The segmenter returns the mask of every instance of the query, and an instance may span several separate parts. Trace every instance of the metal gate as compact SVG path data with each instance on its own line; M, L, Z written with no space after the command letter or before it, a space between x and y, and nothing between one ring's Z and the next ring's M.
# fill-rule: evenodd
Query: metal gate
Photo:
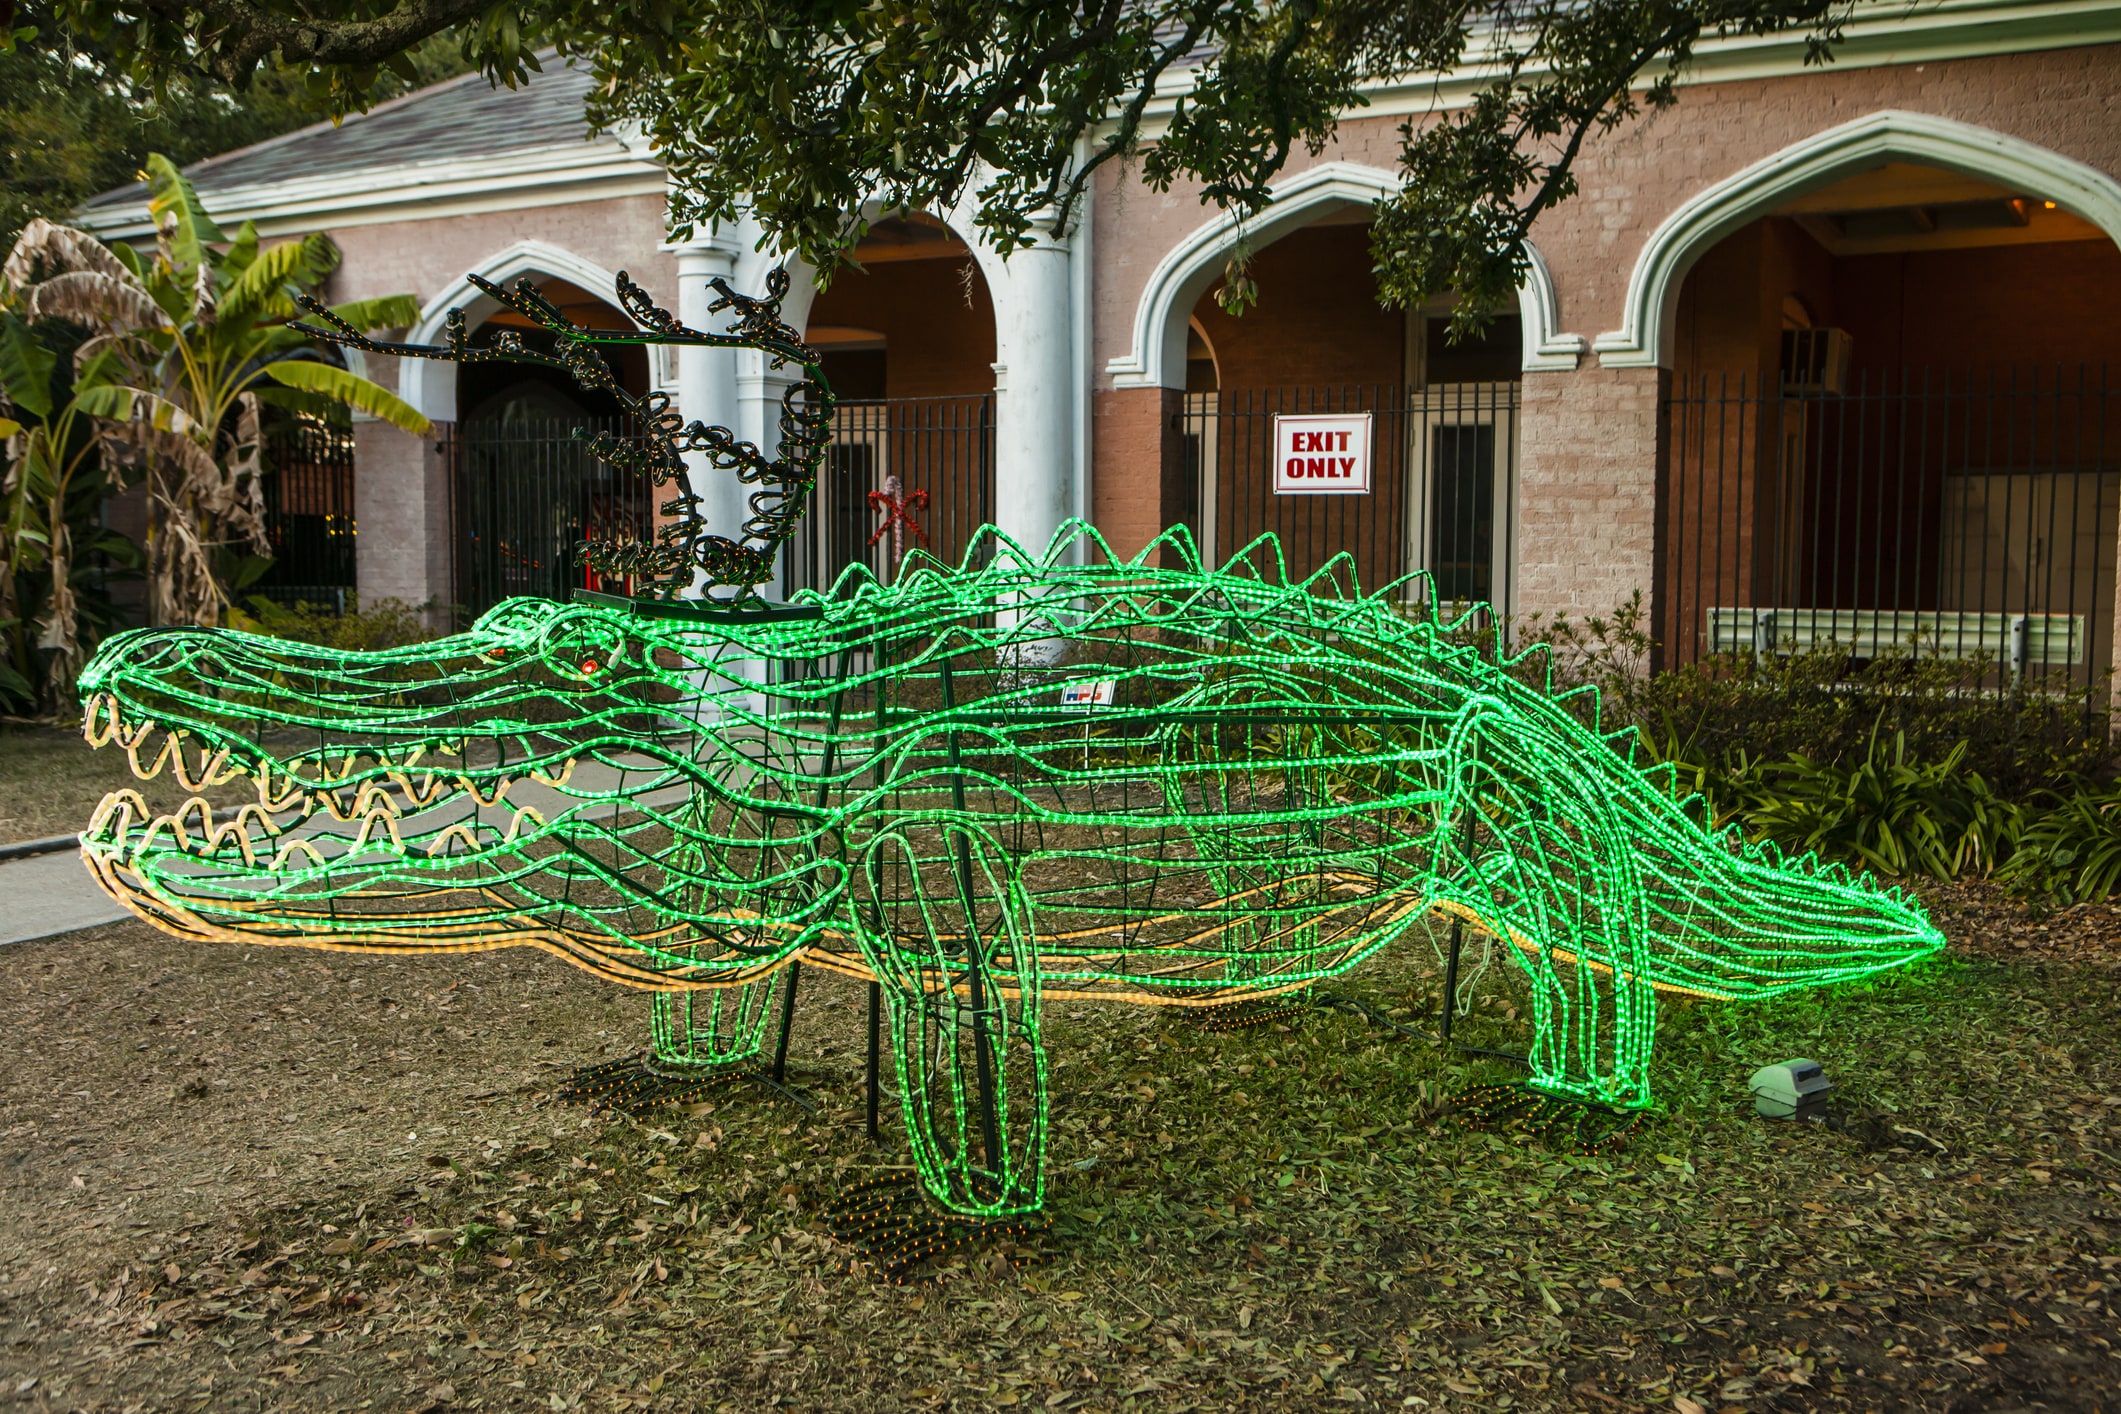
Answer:
M1439 605L1450 611L1484 602L1507 619L1514 594L1518 384L1500 382L1444 385L1414 391L1400 386L1247 389L1187 394L1181 426L1189 477L1197 498L1189 520L1205 561L1216 565L1240 553L1264 533L1275 533L1291 579L1303 579L1346 552L1365 592L1400 582L1399 596L1410 602L1427 592L1411 573L1428 570ZM1363 412L1372 415L1372 489L1368 495L1278 495L1274 492L1274 421L1277 416Z
M829 590L850 566L864 563L881 579L890 579L901 553L921 549L952 565L962 561L977 529L994 521L994 398L984 395L971 397L842 401L835 409L832 438L810 511L786 552L785 588Z
M437 429L450 487L454 595L459 612L469 620L513 595L532 595L565 600L577 587L630 594L631 582L604 578L575 561L583 539L648 539L654 534L656 490L644 477L609 467L589 454L586 438L604 430L633 441L640 436L629 423L613 419L529 419L444 425Z
M630 439L639 433L617 421L519 420L438 426L438 445L447 466L453 534L453 585L459 613L471 619L507 597L528 594L565 600L577 587L630 594L632 584L602 579L576 562L576 549L585 538L648 538L654 531L656 491L643 478L611 469L588 454L585 438L603 429ZM781 593L803 588L828 589L856 562L888 579L900 550L921 549L954 564L964 557L978 528L994 519L994 409L992 396L942 399L905 399L841 402L813 502L785 552Z
M1670 462L1663 499L1659 636L1674 664L1732 651L1785 652L1834 646L1862 660L1892 654L1991 661L1993 685L2093 686L2111 663L2117 511L2121 511L2121 396L2100 369L1874 373L1847 392L1749 388L1741 377L1711 376L1681 385L1666 407Z
M265 525L273 563L249 592L290 607L301 602L342 613L356 582L354 498L354 436L350 427L305 418L295 426L269 433L263 447L261 489L266 509Z

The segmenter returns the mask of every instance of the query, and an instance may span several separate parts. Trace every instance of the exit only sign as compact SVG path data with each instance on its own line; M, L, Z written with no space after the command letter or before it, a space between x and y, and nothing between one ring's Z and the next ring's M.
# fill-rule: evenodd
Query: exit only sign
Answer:
M1368 494L1371 489L1371 413L1314 415L1277 415L1274 424L1274 490L1277 495Z

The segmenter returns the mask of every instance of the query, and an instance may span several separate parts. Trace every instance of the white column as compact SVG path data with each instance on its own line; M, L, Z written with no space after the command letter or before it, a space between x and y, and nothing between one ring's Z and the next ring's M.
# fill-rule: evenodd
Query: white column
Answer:
M746 436L739 392L739 363L747 351L731 348L687 346L678 349L677 408L686 421L727 428L739 438ZM737 232L716 228L691 242L673 247L679 271L678 319L689 328L705 333L725 332L732 312L710 313L710 307L719 295L709 281L718 276L737 288L737 264L746 251ZM748 491L733 470L715 468L703 451L688 455L690 479L709 533L740 541L748 513ZM730 710L756 718L767 709L764 693L729 694L733 682L766 682L770 673L764 662L730 655L717 660L713 674L701 673L702 689L719 697L703 709L703 720L714 721ZM705 584L695 576L694 593L705 593Z
M678 349L677 408L687 422L698 421L739 431L736 349L685 347ZM741 248L718 231L675 249L679 271L678 317L685 325L703 332L721 332L727 316L708 313L717 293L709 282L713 278L733 279ZM690 461L691 479L710 533L738 539L746 512L743 490L732 473L714 470L703 453L694 453Z
M1069 244L1043 236L1036 244L1012 253L994 290L997 347L996 471L995 510L998 527L1034 556L1043 554L1073 507L1074 449L1078 390L1074 353Z
M791 365L771 369L766 354L746 349L739 356L735 381L737 409L735 427L739 438L755 444L766 458L776 457L780 451L782 402L788 389L803 378L802 368ZM773 581L760 589L769 598L784 598L787 588L781 581L786 565L779 565ZM745 498L753 491L767 488L747 488Z

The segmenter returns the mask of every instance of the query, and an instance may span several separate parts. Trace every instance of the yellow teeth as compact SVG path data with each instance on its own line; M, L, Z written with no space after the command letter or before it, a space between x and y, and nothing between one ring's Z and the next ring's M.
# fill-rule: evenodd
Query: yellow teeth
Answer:
M156 815L137 791L128 788L110 793L100 802L83 837L84 847L94 854L135 862L153 853L174 853L203 860L225 856L231 850L240 855L246 868L258 868L276 839L282 842L270 854L270 870L281 873L305 856L308 866L320 868L377 850L411 858L446 859L456 845L473 854L494 846L508 847L547 828L545 815L531 807L514 810L503 832L498 821L460 821L409 845L401 832L401 810L380 783L372 783L361 797L367 809L334 818L358 826L352 834L306 832L307 837L289 837L291 829L312 817L306 810L291 820L277 818L260 804L247 803L217 816L212 803L194 795L172 812ZM329 856L319 845L341 845Z
M575 758L568 758L562 765L557 774L549 775L534 769L528 773L528 779L551 788L560 788L566 785L574 772L577 763Z
M484 810L502 807L519 780L557 791L567 787L577 769L578 759L569 756L551 770L529 765L514 777L487 777L423 765L435 747L416 745L394 758L376 753L350 752L288 768L265 756L248 768L234 759L234 746L208 752L186 748L197 739L183 728L164 730L153 722L129 726L114 694L98 693L85 704L83 734L91 746L119 745L137 777L148 781L167 773L187 792L201 792L248 774L255 778L257 799L216 820L209 802L196 793L173 812L157 815L134 789L115 792L101 803L89 827L90 849L136 856L161 849L203 858L234 850L253 868L270 852L272 870L329 863L328 855L378 850L440 858L459 846L474 853L493 846L499 821L453 823L431 839L407 845L399 822L460 793ZM499 840L504 846L546 828L546 817L537 809L518 807ZM305 831L306 839L286 838L297 825L325 815L354 831Z
M325 866L326 860L307 840L297 839L286 843L273 859L271 867L274 873L288 872L291 862L298 854L306 856L310 866L320 868Z

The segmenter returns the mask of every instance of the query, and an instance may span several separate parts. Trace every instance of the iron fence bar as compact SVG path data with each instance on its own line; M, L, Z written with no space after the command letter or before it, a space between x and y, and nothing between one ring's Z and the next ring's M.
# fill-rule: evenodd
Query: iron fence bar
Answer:
M2098 712L2093 689L2112 661L2109 590L2121 497L2109 495L2109 420L2116 412L2107 370L2059 365L2029 368L1865 370L1841 392L1796 381L1753 389L1749 378L1729 373L1689 373L1663 402L1664 436L1656 534L1657 584L1675 590L1657 616L1675 664L1743 643L1746 622L1782 642L1845 642L1860 658L1910 649L1924 657L1982 654L2001 660L1986 690L2008 691L2022 668L2047 689L2086 693L2085 712ZM1506 425L1515 409L1480 388L1429 398L1430 423ZM1461 544L1480 537L1478 518L1446 498L1447 516L1429 515L1432 537ZM1477 573L1508 572L1507 556L1496 554ZM1398 481L1412 494L1422 470L1412 465ZM1372 529L1363 554L1389 559ZM1514 485L1495 514L1514 515ZM1431 545L1448 559L1464 560L1456 548ZM1497 461L1498 478L1511 473L1507 456ZM1430 438L1429 456L1449 459Z
M2097 452L2094 458L2095 493L2094 560L2092 575L2092 603L2087 616L2086 673L2084 716L2086 729L2090 729L2094 714L2093 701L2097 683L2096 667L2099 643L2098 614L2101 604L2098 568L2099 558L2117 538L2106 534L2105 490L2107 481L2106 428L2111 412L2108 365L2101 362L2096 427ZM2121 581L2121 547L2117 547L2115 578ZM2110 642L2106 652L2110 671L2114 666ZM2112 629L2110 624L2106 631L2111 639ZM2109 597L2115 592L2110 586Z

